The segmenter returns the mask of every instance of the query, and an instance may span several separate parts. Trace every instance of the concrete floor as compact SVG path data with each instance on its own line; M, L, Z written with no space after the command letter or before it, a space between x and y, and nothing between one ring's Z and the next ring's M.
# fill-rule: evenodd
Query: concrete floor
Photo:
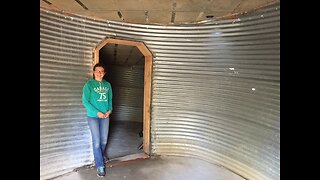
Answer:
M97 179L120 180L120 179L127 180L244 180L243 178L222 167L212 164L202 160L191 158L183 157L167 156L165 157L150 157L152 158L125 162L121 164L107 168L105 177L97 177L97 173L95 167L89 166L79 168L73 172L67 174L59 177L55 178L55 180L93 180Z
M183 157L168 156L154 157L146 158L148 159L141 158L141 153L143 157L145 155L142 150L137 149L142 141L142 137L139 136L139 133L142 129L142 123L134 122L128 122L121 121L110 123L108 143L106 153L110 159L110 160L107 164L106 176L102 178L97 177L97 171L93 165L81 167L70 173L55 178L55 180L92 180L97 179L120 180L120 179L127 180L243 180L243 178L235 174L224 168L198 159Z
M118 121L110 121L109 135L108 140L106 151L107 156L111 159L121 157L132 154L135 154L143 152L143 150L138 150L139 145L143 142L143 138L139 136L139 132L142 130L143 126L142 122L138 122Z

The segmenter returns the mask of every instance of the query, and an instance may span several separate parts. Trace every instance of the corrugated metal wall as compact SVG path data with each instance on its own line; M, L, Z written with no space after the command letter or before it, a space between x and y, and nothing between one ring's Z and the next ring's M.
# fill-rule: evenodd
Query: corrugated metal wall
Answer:
M113 93L113 111L111 117L113 121L118 121L143 122L143 99L144 93L143 89L144 85L144 68L140 66L120 66L112 65L112 68L106 72L108 72L107 76L110 76L109 81L112 85Z
M187 156L198 158L221 165L249 179L280 179L280 4L270 7L249 15L235 19L195 25L171 26L143 25L106 21L106 22L73 16L68 16L40 8L40 126L40 177L44 179L56 176L75 168L90 163L93 159L91 152L91 140L85 117L85 111L81 103L81 92L83 84L91 73L92 53L92 48L105 37L143 41L154 55L152 90L151 137L151 150L153 154Z
M41 179L45 179L57 176L70 171L75 168L90 163L93 157L91 154L90 134L85 117L85 110L81 103L81 96L82 88L89 74L89 70L91 69L92 47L98 40L93 43L89 41L86 37L85 29L83 21L79 21L72 25L62 16L41 11L40 18L40 175Z

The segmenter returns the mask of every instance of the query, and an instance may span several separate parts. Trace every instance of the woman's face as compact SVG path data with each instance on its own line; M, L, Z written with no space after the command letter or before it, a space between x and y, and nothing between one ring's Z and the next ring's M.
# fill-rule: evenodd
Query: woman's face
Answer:
M102 80L105 74L104 68L102 67L96 67L94 73L95 79L98 80Z

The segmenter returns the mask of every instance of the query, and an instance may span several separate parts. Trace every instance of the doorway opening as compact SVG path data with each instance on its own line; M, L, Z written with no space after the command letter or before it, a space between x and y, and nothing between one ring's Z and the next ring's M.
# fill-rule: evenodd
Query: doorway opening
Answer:
M95 47L94 52L94 64L101 62L106 65L106 74L105 79L110 82L113 90L113 112L110 116L110 122L109 135L106 153L110 160L110 162L120 162L137 159L148 158L150 154L150 128L151 94L152 57L151 53L145 45L141 42L106 38Z

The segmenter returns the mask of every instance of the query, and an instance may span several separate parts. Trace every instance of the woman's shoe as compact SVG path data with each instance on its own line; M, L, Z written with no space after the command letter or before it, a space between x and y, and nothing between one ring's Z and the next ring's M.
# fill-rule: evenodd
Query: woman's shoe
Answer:
M98 167L97 169L98 173L97 176L100 177L104 177L106 173L105 172L105 168L101 166L102 167Z

